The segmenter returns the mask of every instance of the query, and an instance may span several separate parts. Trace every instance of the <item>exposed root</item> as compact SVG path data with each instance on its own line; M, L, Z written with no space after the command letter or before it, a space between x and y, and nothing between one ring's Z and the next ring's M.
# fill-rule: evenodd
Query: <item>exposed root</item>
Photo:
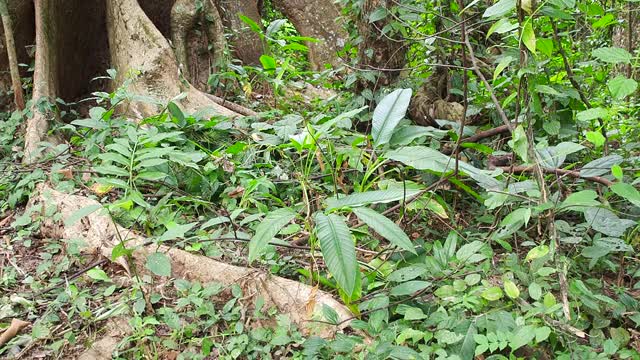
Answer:
M187 111L193 111L207 107L211 107L217 114L234 117L239 114L211 101L206 95L189 84L186 80L182 81L177 60L168 42L147 16L135 0L109 0L107 7L107 23L112 64L119 72L118 79L121 83L126 79L127 71L134 70L139 71L139 75L132 84L132 91L139 95L150 97L157 100L158 104L151 104L146 101L135 101L130 104L132 111L143 116L150 116L159 112L159 106L174 98L182 92L186 92L187 97L179 102Z
M326 337L331 336L338 330L348 325L348 321L338 327L314 321L322 319L322 309L326 304L337 312L340 322L349 319L351 315L348 309L326 293L310 286L291 280L269 274L261 270L234 266L181 250L164 246L147 246L150 242L146 239L114 224L110 217L97 211L72 224L66 224L49 219L44 222L42 229L43 234L50 237L82 239L85 241L85 250L97 251L106 257L111 257L113 247L120 243L120 237L125 238L126 248L135 249L132 256L138 271L144 272L147 255L156 251L166 253L172 262L172 277L208 283L213 282L225 285L241 284L246 293L264 298L269 306L275 306L281 313L286 314L307 334L315 334ZM39 189L38 195L32 198L30 205L39 209L45 206L55 206L62 215L62 219L66 219L78 210L99 203L86 197L62 193L43 185Z

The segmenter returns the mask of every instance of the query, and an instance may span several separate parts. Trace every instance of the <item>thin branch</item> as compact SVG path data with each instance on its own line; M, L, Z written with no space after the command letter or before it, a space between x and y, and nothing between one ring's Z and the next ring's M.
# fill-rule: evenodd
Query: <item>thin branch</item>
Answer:
M542 172L549 174L553 174L561 176L567 176L575 178L580 178L601 184L607 186L613 185L613 182L605 178L597 176L593 177L582 177L579 171L569 170L558 168L542 168ZM513 167L505 166L500 168L506 172L517 173L532 173L536 171L535 166L515 166Z

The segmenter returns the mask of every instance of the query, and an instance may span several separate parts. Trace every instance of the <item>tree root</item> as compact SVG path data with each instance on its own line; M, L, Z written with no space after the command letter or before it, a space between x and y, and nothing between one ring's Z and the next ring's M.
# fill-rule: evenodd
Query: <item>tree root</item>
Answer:
M202 283L214 282L229 286L235 284L240 285L246 294L262 297L268 306L275 306L280 313L286 314L306 335L311 333L326 337L332 336L337 331L347 326L348 322L335 326L313 320L322 320L322 308L326 305L338 312L338 321L348 320L351 315L350 311L330 295L316 288L291 280L269 274L261 270L234 266L178 249L165 246L158 246L144 238L114 224L111 218L99 210L90 214L73 224L64 223L50 218L45 219L41 230L44 236L56 238L73 239L81 238L85 243L85 250L96 251L106 257L111 258L113 248L121 243L119 239L123 238L127 248L134 250L132 255L133 263L138 272L147 273L144 266L148 254L158 252L167 254L172 264L172 277L198 281ZM36 196L32 197L29 206L33 206L44 211L45 207L55 206L64 220L68 218L79 209L98 204L97 201L81 196L66 194L52 189L45 185L40 185Z

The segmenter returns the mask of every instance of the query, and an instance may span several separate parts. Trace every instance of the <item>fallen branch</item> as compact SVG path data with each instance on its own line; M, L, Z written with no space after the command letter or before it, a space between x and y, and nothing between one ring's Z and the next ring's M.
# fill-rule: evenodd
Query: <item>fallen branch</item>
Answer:
M595 177L581 177L579 171L562 169L558 168L542 168L542 172L549 174L554 174L562 176L569 176L575 178L580 178L591 181L599 183L606 186L610 186L614 183L605 178L597 176ZM535 172L536 170L534 166L516 166L512 167L508 166L498 167L502 169L506 172L515 173Z
M292 280L272 275L262 270L231 265L178 249L151 243L148 239L115 225L110 217L98 210L71 224L66 224L62 220L54 221L50 216L43 222L41 231L44 236L67 239L83 239L86 245L84 251L97 251L107 258L111 258L113 248L120 243L120 234L128 249L133 250L132 259L138 272L142 271L145 275L156 276L144 271L148 254L159 252L166 254L171 261L171 277L185 279L202 283L218 283L226 286L239 285L246 294L263 298L267 306L273 306L278 309L279 313L288 315L290 319L306 333L311 333L325 337L332 336L338 330L346 327L348 323L337 326L320 326L312 321L321 319L323 306L328 306L338 313L338 321L342 321L351 317L351 312L329 294L314 287ZM67 219L79 210L99 203L92 199L82 196L66 194L52 189L45 185L40 185L36 196L31 199L29 206L44 210L45 206L56 206L63 219Z
M205 95L213 101L213 102L226 108L239 114L246 116L252 116L259 117L258 113L250 109L238 104L229 101L217 96L210 94Z

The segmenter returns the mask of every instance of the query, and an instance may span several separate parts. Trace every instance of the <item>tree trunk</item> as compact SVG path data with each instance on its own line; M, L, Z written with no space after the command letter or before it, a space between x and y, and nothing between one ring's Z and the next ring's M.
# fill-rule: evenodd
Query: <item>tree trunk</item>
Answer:
M389 9L393 6L394 1L388 0L364 0L358 22L358 30L363 40L358 46L359 67L364 70L370 70L379 72L378 80L376 84L372 84L360 83L361 87L368 88L388 85L397 78L405 64L406 47L404 42L401 37L395 36L391 31L386 33L383 31L388 22L387 18L373 22L369 21L371 14L377 9L381 7Z
M324 70L327 63L333 66L340 66L340 60L336 53L343 48L348 38L346 31L342 28L343 24L339 19L341 15L339 6L332 1L318 0L309 1L305 0L274 0L273 4L280 11L291 21L301 35L305 37L310 37L319 40L319 42L310 42L306 45L309 47L309 60L313 70Z
M25 107L25 103L21 80L19 72L15 40L12 21L8 9L6 0L0 0L0 13L2 20L5 37L8 61L9 63L10 72L12 87L14 94L14 103L19 110L23 110Z
M257 0L217 0L217 7L225 27L230 30L230 36L229 41L232 46L235 56L242 61L244 65L256 65L260 64L260 57L264 51L264 45L259 35L249 27L249 25L242 21L239 16L244 15L261 27L261 19Z

